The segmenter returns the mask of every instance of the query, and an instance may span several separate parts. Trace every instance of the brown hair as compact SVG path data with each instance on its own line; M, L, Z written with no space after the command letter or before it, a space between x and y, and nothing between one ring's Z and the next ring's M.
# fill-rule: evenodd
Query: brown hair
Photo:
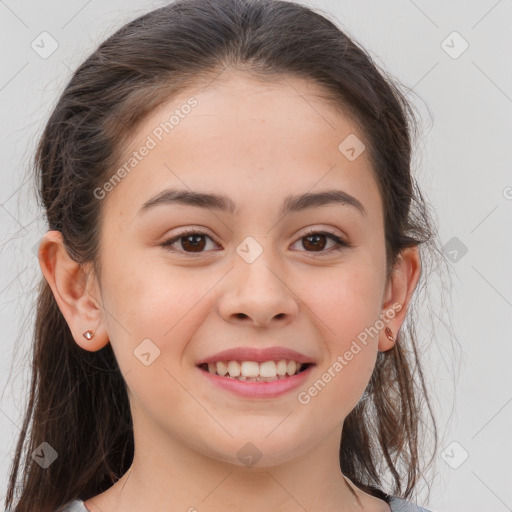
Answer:
M209 83L227 67L263 79L287 76L303 77L323 86L326 101L350 114L363 133L384 204L386 251L389 277L402 248L421 245L422 267L419 289L426 278L427 254L440 256L430 211L411 173L411 145L417 130L413 109L392 79L377 67L370 56L324 15L296 3L274 0L181 0L150 12L123 26L96 49L76 70L54 108L38 144L34 162L35 176L49 229L61 231L68 253L80 264L91 262L100 277L98 236L101 228L101 203L92 192L109 179L136 127L158 106L186 88ZM134 446L131 415L125 384L110 344L95 353L82 350L76 343L44 277L39 284L32 361L32 378L28 403L11 471L5 506L10 511L17 490L17 501L13 512L53 512L76 497L86 500L106 490L128 470L133 458ZM378 353L376 365L364 396L345 420L340 453L340 470L359 487L372 495L387 499L387 492L407 499L436 454L438 436L419 355L412 303L393 350ZM32 452L45 441L60 455L56 461L44 470L31 457ZM420 436L421 427L431 423L432 460L423 469L421 457L427 444ZM394 485L384 490L381 473L389 470ZM15 486L22 466L20 487Z

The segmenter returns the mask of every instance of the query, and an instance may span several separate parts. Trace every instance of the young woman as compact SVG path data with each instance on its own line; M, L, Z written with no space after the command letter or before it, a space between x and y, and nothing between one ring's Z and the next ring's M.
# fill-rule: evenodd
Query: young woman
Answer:
M410 305L423 275L421 250L433 250L437 241L426 205L411 173L413 114L406 99L363 50L327 18L302 5L275 0L180 0L136 19L107 39L75 72L48 121L37 150L35 168L49 229L38 247L42 276L37 311L30 401L16 452L5 507L16 512L242 511L427 511L415 503L425 450L420 425L434 423L420 362Z

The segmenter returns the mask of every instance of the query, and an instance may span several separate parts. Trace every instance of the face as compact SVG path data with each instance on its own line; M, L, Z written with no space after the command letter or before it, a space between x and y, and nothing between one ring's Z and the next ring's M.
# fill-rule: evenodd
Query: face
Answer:
M289 77L281 81L262 83L231 73L201 91L187 91L155 111L138 129L126 154L126 162L138 152L125 176L115 186L107 184L102 210L100 298L105 329L128 387L135 430L163 432L168 442L237 465L244 464L242 448L257 451L262 467L299 457L341 431L342 422L363 395L375 363L380 335L375 334L386 294L385 246L382 202L366 150L361 152L363 137L353 123L322 100L314 83ZM304 359L306 372L270 383L233 382L229 377L213 376L197 365L208 358L259 362L257 355L237 354L215 357L218 352L234 349L273 349L278 348L301 354L263 353L264 361ZM195 193L224 196L222 200L190 200ZM172 129L161 127L178 108ZM319 194L331 191L331 201L320 195L298 200L298 196ZM170 189L175 193L156 201L151 200ZM275 371L284 365L267 363L266 370Z

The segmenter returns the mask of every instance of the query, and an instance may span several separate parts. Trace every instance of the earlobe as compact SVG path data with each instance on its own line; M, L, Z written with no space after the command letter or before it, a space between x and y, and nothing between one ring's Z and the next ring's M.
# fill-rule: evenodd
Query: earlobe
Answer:
M379 350L384 352L393 348L397 341L398 333L407 313L408 306L418 283L421 272L421 262L418 246L413 246L402 250L386 288L382 308L381 317L386 325L381 334L379 341Z
M39 247L38 256L40 267L45 278L51 288L56 301L73 335L75 342L81 347L89 351L95 351L104 347L109 341L105 327L102 312L100 306L100 298L96 297L97 291L95 286L88 286L92 279L89 279L82 266L71 258L66 249L61 232L52 229L46 233L41 240ZM83 334L89 330L93 332L95 336L87 336Z

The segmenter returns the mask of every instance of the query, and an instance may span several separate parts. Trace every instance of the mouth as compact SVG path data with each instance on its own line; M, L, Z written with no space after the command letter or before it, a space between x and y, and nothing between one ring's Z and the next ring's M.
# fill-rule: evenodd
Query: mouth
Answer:
M259 362L255 361L239 361L235 360L211 362L200 364L196 366L209 374L245 382L273 382L288 379L297 375L305 371L314 365L314 363L304 363L293 360L279 359L281 360L271 360Z

